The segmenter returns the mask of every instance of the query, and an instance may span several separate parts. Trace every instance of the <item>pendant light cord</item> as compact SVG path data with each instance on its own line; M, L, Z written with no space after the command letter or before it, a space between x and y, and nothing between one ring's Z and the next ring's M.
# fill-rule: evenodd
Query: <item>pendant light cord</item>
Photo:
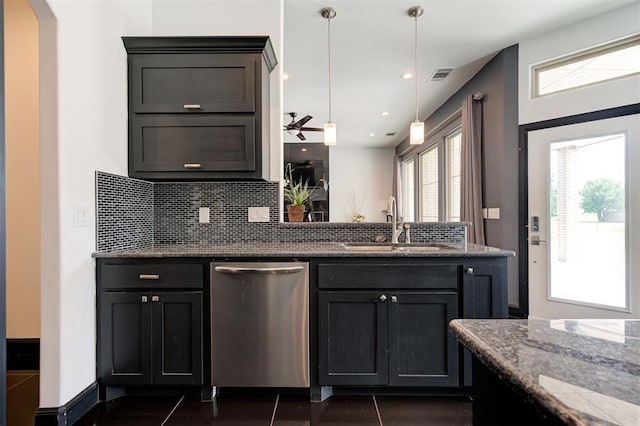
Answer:
M331 27L330 21L331 23L331 17L327 18L328 24L328 82L329 94L328 98L329 104L329 117L328 122L331 122L331 115L332 95L331 72Z
M415 22L414 49L414 67L415 71L414 74L415 94L415 98L416 122L419 121L418 104L418 58L417 60L418 55L417 51L418 41L418 14L414 18Z

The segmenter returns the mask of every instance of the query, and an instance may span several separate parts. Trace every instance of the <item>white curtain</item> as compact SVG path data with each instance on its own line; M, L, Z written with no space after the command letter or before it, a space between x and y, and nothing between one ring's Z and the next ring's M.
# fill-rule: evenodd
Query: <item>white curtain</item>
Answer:
M461 176L461 192L460 215L461 221L473 223L468 232L468 242L485 245L484 221L482 211L483 205L482 134L482 99L475 101L473 95L465 97L462 106Z

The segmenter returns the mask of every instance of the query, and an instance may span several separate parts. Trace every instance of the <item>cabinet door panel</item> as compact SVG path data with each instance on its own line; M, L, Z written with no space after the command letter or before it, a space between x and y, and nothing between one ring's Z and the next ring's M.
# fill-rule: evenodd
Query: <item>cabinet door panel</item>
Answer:
M153 333L153 346L154 384L168 384L175 385L182 384L193 385L202 384L202 292L162 292L158 293L154 292L152 297L158 299L153 301L152 321Z
M131 93L134 112L139 113L255 112L255 59L253 55L225 54L142 54L132 56L130 65L132 82Z
M397 386L455 386L458 382L458 357L456 340L448 331L448 322L457 317L457 292L411 293L392 293L389 307L389 384Z
M150 323L150 298L148 294L124 292L106 292L101 295L101 302L99 331L100 335L99 360L98 364L100 368L99 374L101 383L108 385L139 385L151 383L151 370L150 347L151 334ZM147 298L147 302L143 302L143 296Z
M130 145L130 168L136 172L182 172L188 176L191 173L213 171L252 172L257 170L255 138L255 120L253 116L192 115L188 116L168 115L136 115L131 125L132 138L135 142Z
M477 319L507 318L508 314L507 293L506 294L507 285L504 281L506 270L504 264L484 265L470 265L465 265L462 270L467 271L472 267L472 273L463 273L463 317ZM472 386L472 356L469 350L463 349L464 366L463 379L463 386Z
M319 384L324 385L383 385L387 383L387 334L386 303L379 300L380 292L319 292Z

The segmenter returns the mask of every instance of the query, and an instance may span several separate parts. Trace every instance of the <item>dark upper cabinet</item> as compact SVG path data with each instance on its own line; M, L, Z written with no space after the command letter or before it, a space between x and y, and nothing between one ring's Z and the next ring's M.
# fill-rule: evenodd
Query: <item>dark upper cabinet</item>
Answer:
M130 90L131 102L134 113L198 113L241 112L252 113L256 111L255 76L256 61L261 59L252 55L234 54L140 54L132 55L129 62L131 82Z
M233 37L123 37L128 56L129 177L153 180L224 180L269 179L269 74L277 63L269 38L265 36Z

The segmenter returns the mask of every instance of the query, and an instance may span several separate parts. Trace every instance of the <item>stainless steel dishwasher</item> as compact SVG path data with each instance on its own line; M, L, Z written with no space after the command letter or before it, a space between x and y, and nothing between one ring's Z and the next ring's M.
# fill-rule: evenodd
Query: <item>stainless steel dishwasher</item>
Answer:
M301 262L238 263L214 262L211 266L211 339L212 385L217 386L244 387L309 387L309 301L308 264Z

